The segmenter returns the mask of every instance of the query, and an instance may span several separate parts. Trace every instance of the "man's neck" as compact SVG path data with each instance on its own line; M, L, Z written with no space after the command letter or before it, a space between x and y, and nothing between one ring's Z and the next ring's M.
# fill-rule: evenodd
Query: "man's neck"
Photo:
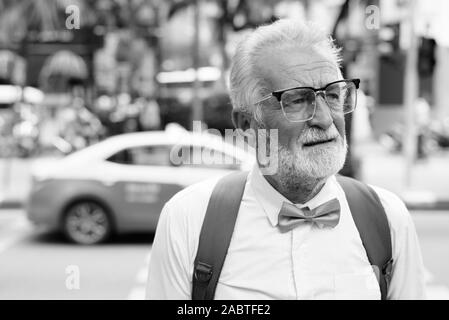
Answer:
M304 183L305 179L297 179L299 180L295 185L289 186L282 185L279 181L278 177L274 175L275 176L264 175L265 179L269 182L272 187L293 203L303 204L305 203L314 197L319 193L326 182L327 178L315 179L307 179L307 183Z

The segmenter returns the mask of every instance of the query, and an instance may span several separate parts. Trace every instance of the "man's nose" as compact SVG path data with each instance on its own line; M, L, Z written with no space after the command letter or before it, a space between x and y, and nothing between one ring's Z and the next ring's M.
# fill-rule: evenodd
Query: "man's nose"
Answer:
M316 98L316 108L314 117L309 121L310 126L314 126L319 127L322 129L327 129L331 126L333 122L333 118L332 117L331 112L325 100L321 95L317 95Z

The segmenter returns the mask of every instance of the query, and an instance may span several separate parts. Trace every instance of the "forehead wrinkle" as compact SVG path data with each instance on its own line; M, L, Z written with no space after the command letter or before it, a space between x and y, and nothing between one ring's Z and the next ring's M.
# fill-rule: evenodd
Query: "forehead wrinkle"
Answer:
M302 86L309 86L317 88L323 87L329 83L338 80L338 73L333 70L326 69L324 70L320 70L320 72L316 72L317 69L313 69L303 70L300 72L292 72L292 70L288 70L285 74L286 78L287 78L298 84Z
M304 69L304 71L311 71L322 68L329 68L333 70L336 70L337 68L334 64L328 61L322 60L321 61L317 61L308 63L292 64L292 65L288 67L293 68L294 68L298 67L302 69Z
M324 65L322 65L318 66L317 64L317 66L309 68L300 68L300 72L302 73L307 73L311 74L315 73L320 74L320 77L323 74L337 74L337 69L336 71L335 67L331 67L331 65L322 66ZM292 73L291 71L296 69L290 67L289 71L290 75ZM298 74L299 72L298 73L295 74Z
M283 65L282 70L284 74L288 75L290 79L296 81L294 82L306 86L323 86L327 84L328 80L336 81L338 77L338 69L335 65L328 61L324 60L315 61L308 63L297 63L289 65ZM326 78L332 78L327 80Z
M303 60L303 55L296 56L296 61L294 61L295 58L284 61L281 59L273 59L274 55L269 51L258 57L257 64L261 67L255 68L257 73L262 76L269 88L274 91L281 90L297 86L305 86L320 87L325 85L329 82L337 80L338 76L338 67L330 61L319 57L314 57L310 55L305 55L304 61L298 61L298 59ZM331 81L323 83L326 79ZM313 61L307 61L308 58ZM289 53L291 58L293 56Z
M302 72L300 76L296 75L296 78L292 78L292 80L301 86L308 86L313 83L313 78L310 72Z

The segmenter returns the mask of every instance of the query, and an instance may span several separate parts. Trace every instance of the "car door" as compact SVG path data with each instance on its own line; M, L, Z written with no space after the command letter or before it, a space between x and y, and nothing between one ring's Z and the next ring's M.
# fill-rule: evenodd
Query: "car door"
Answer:
M114 187L117 191L114 198L115 207L113 209L117 216L117 223L122 231L150 231L155 230L160 213L165 203L177 192L183 188L181 177L177 174L178 168L171 166L169 160L170 146L166 145L154 145L150 146L141 146L124 149L116 153L107 159L107 175Z
M207 179L223 176L239 169L241 164L238 160L230 155L226 154L220 150L212 147L199 145L178 145L171 148L170 158L171 164L179 168L178 174L183 177L184 184L188 185Z

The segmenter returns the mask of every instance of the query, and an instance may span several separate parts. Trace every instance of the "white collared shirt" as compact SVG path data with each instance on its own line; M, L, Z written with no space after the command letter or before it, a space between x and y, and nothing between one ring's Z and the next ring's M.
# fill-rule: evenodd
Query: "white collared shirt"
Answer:
M341 208L340 221L335 228L321 227L311 223L305 223L286 233L281 233L277 227L279 211L284 201L290 202L270 185L255 165L248 177L242 201L229 248L215 293L215 299L246 299L250 300L279 299L381 299L379 286L354 222L344 193L334 176L328 179L319 193L304 205L312 209L334 198L339 200ZM218 179L214 179L199 183L184 189L167 202L161 214L152 248L147 289L147 299L191 299L193 268L202 224L211 192ZM410 214L401 200L389 191L374 187L386 211L392 238L393 274L388 293L388 299L425 299L424 268L417 235Z

